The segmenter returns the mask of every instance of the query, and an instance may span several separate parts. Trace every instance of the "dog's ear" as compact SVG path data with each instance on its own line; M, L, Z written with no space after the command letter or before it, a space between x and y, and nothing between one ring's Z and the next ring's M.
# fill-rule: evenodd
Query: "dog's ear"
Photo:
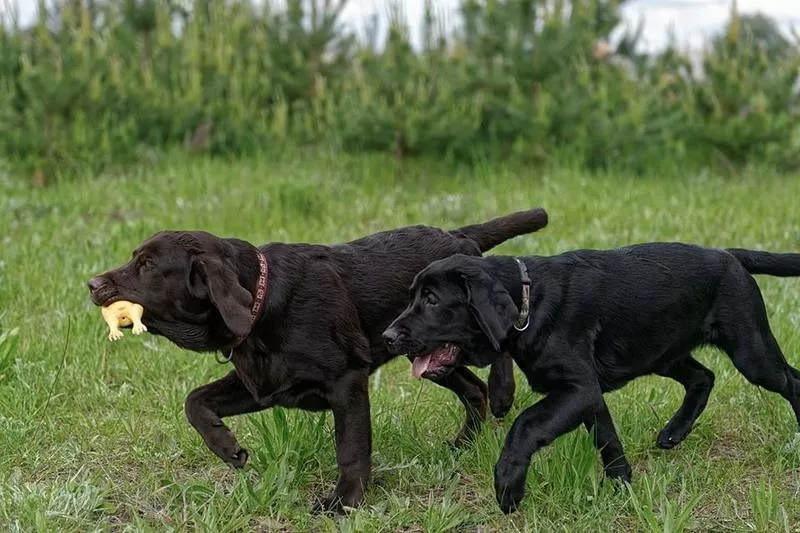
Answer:
M496 351L500 351L500 343L505 339L519 312L510 295L500 282L493 278L483 270L476 268L466 272L462 272L462 279L465 285L468 302L471 312Z
M229 330L240 338L250 333L251 321L250 311L253 299L252 295L239 282L235 271L223 263L219 258L208 253L192 257L191 262L188 283L189 292L196 298L210 300L220 314Z

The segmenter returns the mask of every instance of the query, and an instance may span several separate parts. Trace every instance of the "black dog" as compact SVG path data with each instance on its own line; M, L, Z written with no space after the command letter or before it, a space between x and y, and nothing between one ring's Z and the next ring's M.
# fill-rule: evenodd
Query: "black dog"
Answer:
M658 435L657 446L669 449L683 440L704 408L715 380L713 373L691 357L691 350L701 345L713 345L725 351L739 371L751 382L782 395L791 405L800 425L800 372L787 363L771 331L760 290L751 275L800 276L800 254L776 254L738 249L718 250L676 243L653 243L606 251L576 251L553 257L469 257L458 255L434 262L418 274L412 285L413 301L383 334L392 354L406 353L414 359L414 374L440 380L463 364L486 366L500 353L510 353L534 389L547 395L525 411L514 421L495 469L495 494L503 512L511 512L523 498L526 474L532 454L582 423L589 430L594 429L607 477L630 481L631 471L602 394L617 389L638 376L656 374L676 380L687 389L683 404Z
M407 303L407 289L416 274L430 262L455 253L477 255L513 237L542 229L548 223L545 210L533 209L447 232L432 227L416 226L381 232L338 246L272 243L259 248L238 239L222 239L205 232L159 232L137 248L130 263L92 279L88 284L93 303L104 306L122 299L143 305L143 322L151 333L164 336L182 348L200 352L221 351L236 367L226 377L192 391L185 403L186 416L215 454L235 467L242 467L249 456L220 418L260 410L276 405L308 410L333 410L339 478L333 495L317 505L324 509L358 505L370 477L371 440L368 374L394 357L387 352L380 335ZM456 393L468 412L457 442L470 438L486 416L487 386L465 367L434 381ZM507 354L490 371L491 410L502 417L512 405L514 392L513 363Z

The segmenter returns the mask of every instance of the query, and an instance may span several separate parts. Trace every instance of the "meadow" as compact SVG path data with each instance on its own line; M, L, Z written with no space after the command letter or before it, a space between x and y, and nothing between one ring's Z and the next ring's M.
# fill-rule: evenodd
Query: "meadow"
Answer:
M706 349L698 357L717 374L709 405L691 435L674 451L656 449L655 436L681 402L683 390L675 381L646 377L606 397L635 474L630 489L601 483L600 459L584 429L576 430L534 457L528 479L528 494L519 513L504 517L495 504L491 473L504 437L515 415L537 399L518 374L515 407L505 421L490 420L473 446L455 454L447 445L461 421L462 409L454 396L428 382L413 380L407 360L397 359L371 377L375 480L362 507L339 517L310 514L313 496L332 490L336 474L331 415L277 409L228 420L252 459L244 471L232 471L211 454L185 419L182 402L190 390L229 371L212 357L183 351L161 338L144 335L109 344L99 310L89 303L85 282L94 274L124 262L138 242L162 228L203 229L252 241L339 242L382 229L415 223L452 227L539 205L550 211L550 226L539 233L510 241L494 251L509 254L550 254L579 247L610 247L648 240L678 240L708 245L790 251L800 249L800 219L797 215L798 177L756 171L725 177L704 173L652 177L589 173L567 166L539 170L507 164L480 165L467 169L431 162L398 162L383 155L352 157L297 152L274 158L249 158L234 162L174 155L154 166L36 189L4 175L0 179L0 448L0 528L4 531L439 531L800 531L800 436L786 401L747 383L722 353ZM760 277L772 327L789 361L800 368L800 280Z

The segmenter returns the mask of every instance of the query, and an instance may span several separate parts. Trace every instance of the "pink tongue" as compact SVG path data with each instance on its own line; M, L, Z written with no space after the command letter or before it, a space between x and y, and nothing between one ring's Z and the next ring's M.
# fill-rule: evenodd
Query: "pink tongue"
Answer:
M421 378L428 368L431 362L432 354L421 356L413 359L412 366L412 375L417 378Z

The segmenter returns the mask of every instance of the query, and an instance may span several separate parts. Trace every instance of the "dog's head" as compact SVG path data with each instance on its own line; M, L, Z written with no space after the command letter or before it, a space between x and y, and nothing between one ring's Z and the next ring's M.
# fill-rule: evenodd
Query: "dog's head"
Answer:
M460 365L485 366L493 362L518 314L518 309L507 290L486 272L480 258L462 255L455 255L430 264L416 276L411 287L412 301L385 331L383 336L391 353L408 355L413 360L413 372L416 377L441 378Z
M152 333L164 336L182 348L198 351L210 351L225 348L236 338L248 334L250 326L250 310L253 300L252 294L242 285L239 252L249 244L233 239L222 239L205 232L165 231L156 234L141 244L133 253L132 259L125 265L92 278L88 283L91 299L97 306L105 306L120 300L127 300L141 305L144 310L142 321Z

